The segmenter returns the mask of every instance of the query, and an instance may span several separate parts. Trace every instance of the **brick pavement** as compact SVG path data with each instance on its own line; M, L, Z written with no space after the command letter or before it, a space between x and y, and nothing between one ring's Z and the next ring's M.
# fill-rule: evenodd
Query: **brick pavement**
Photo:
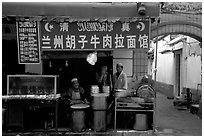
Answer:
M197 115L193 114L190 113L189 109L185 110L179 110L175 107L173 105L173 100L169 99L164 95L159 93L157 93L156 112L156 127L157 131L156 133L157 135L182 136L202 136L202 119L200 119Z

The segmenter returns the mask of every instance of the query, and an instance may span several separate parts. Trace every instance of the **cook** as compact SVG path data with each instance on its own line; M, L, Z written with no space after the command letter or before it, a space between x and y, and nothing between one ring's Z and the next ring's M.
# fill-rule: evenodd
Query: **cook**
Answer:
M61 96L64 96L70 103L70 105L84 103L89 104L89 103L86 98L84 90L85 89L80 86L77 78L73 78L71 81L71 85L72 83L71 87L69 87L68 91Z
M113 84L114 90L120 89L127 90L127 75L126 75L124 71L123 73L123 67L122 63L118 63L116 66L116 71L118 72L114 73L113 78L113 82L114 86Z

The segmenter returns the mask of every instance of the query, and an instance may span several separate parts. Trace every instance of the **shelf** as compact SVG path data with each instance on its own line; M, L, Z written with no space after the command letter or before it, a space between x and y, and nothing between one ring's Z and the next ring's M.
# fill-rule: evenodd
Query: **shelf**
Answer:
M116 109L116 111L127 111L140 112L154 112L154 110L145 110L131 109Z
M134 102L138 104L153 105L155 103L150 103L138 102ZM129 102L127 102L117 102L117 104L124 103L122 104L127 103Z
M149 117L145 118L149 120L150 115L151 117L152 122L150 121L153 125L153 128L150 130L154 133L155 128L154 123L155 125L155 99L152 99L152 102L145 102L138 98L139 99L134 99L130 97L126 97L128 98L122 98L120 99L116 98L115 101L115 116L114 127L115 131L117 127L117 123L120 123L118 122L117 121L117 114L119 114L119 112L134 112L136 114L140 112L143 112L140 114L147 114ZM148 128L149 127L150 129L150 124L146 124ZM143 119L140 121L144 121ZM137 125L141 125L143 124L139 124Z

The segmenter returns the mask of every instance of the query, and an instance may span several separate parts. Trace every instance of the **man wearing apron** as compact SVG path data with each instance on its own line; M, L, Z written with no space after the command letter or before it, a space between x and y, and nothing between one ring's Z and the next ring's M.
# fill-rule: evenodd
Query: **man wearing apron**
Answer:
M68 101L69 100L71 105L73 104L84 103L89 104L89 103L85 97L84 89L83 88L79 86L78 79L76 78L74 78L70 81L72 82L72 86L68 89L68 93L66 93L68 97Z
M66 125L66 123L65 122L71 121L68 119L71 119L71 111L70 107L75 104L89 104L89 103L85 97L85 93L83 88L79 86L79 83L77 78L73 78L71 81L71 85L72 84L68 89L68 91L62 94L63 103L60 109L61 109L60 112L61 117L60 118L62 125ZM65 121L66 119L68 121Z

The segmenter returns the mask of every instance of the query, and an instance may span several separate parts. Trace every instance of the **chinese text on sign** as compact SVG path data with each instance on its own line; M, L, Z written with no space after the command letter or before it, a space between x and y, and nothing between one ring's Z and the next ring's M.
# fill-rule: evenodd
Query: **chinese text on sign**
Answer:
M41 40L42 50L80 50L87 49L91 50L96 49L104 50L113 49L126 49L145 48L149 48L150 31L150 24L149 20L140 20L133 22L124 22L116 21L115 23L109 22L88 21L86 22L49 22L41 22Z

